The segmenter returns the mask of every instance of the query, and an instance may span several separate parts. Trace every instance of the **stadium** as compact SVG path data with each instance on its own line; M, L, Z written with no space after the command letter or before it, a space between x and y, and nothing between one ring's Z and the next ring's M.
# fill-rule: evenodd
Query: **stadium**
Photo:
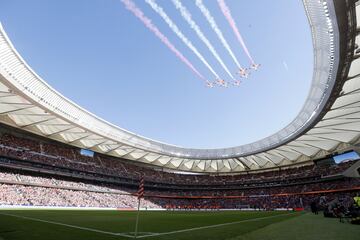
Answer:
M106 114L95 114L82 105L100 104L104 111L128 114L127 106L142 115L134 116L141 125L151 124L155 109L136 109L135 101L145 104L151 100L142 95L143 89L136 92L128 92L130 99L109 103L104 100L114 89L104 86L78 100L67 98L65 87L39 76L52 76L42 68L50 68L47 61L32 60L40 49L21 55L36 42L26 44L21 30L35 36L37 30L28 27L25 17L41 5L47 5L49 13L39 17L38 25L52 21L54 11L70 20L65 29L77 24L78 19L46 2L36 1L34 9L22 5L31 4L20 0L15 3L0 3L0 124L0 240L45 239L216 239L360 239L360 60L360 2L356 0L302 0L300 15L308 28L311 59L307 63L310 69L307 75L298 69L291 70L291 60L303 51L302 47L291 43L288 47L294 51L287 62L283 61L281 71L298 75L299 79L310 76L308 91L281 89L274 93L287 92L289 98L299 92L305 96L301 101L299 111L278 130L259 138L255 131L271 123L272 111L280 119L290 119L275 112L277 106L270 106L269 116L264 115L250 131L248 142L227 147L185 147L133 132L119 126L106 118ZM136 55L158 46L151 46L146 50L148 38L159 44L159 48L171 56L164 55L160 52L150 58L148 63L160 63L153 73L149 68L130 65L132 54L122 58L116 63L124 67L120 76L126 89L126 68L133 73L134 79L164 70L164 79L176 79L180 71L189 82L143 84L175 95L184 86L191 89L188 96L182 96L183 106L193 92L205 92L212 98L248 89L257 90L253 85L276 55L257 63L249 51L257 47L251 44L247 47L235 22L240 20L241 3L229 0L187 2L178 0L166 1L147 0L141 1L122 0L111 3L119 7L132 25L127 33L120 36L124 41L132 33L137 34L124 49L136 44ZM102 56L117 50L108 49L106 54L95 49L107 49L106 40L88 51L97 59L96 67L87 67L86 74L97 75L98 82L105 82L107 68L101 69L100 61L109 64ZM62 77L87 78L80 73L76 75L77 67L91 59L85 52L71 73L59 65L54 67L53 73ZM77 41L77 36L67 36L60 31L56 37L65 45ZM58 55L51 58L57 65L77 57L64 54L63 60L60 49ZM46 31L37 47L46 47L53 37ZM190 111L183 113L174 107L165 116L177 111L196 122L196 115ZM103 29L90 29L96 41L101 41ZM228 69L230 60L238 69L239 81ZM247 23L247 38L257 26ZM227 138L214 137L216 144L221 145ZM9 34L16 25L14 19L20 22L16 34ZM73 94L80 94L82 87L72 87ZM167 126L160 127L155 129L156 133L166 132ZM294 34L282 29L280 38ZM21 11L25 18L13 15L12 11ZM240 109L231 109L230 115L219 117L226 118ZM247 62L249 67L242 67L239 62ZM267 3L258 0L256 7ZM62 7L67 10L69 2L65 3ZM229 59L222 58L224 54L229 54ZM188 24L186 30L181 21ZM169 72L173 67L179 71ZM40 74L33 69L42 69ZM178 84L172 90L171 84ZM211 45L218 40L219 45Z

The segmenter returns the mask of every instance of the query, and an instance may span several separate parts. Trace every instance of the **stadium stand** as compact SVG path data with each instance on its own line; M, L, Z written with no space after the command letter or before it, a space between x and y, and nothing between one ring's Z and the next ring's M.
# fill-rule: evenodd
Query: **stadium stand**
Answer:
M143 206L147 208L188 209L232 209L247 207L263 209L288 208L309 208L312 202L325 198L327 202L336 199L352 199L360 190L360 180L356 178L347 178L341 174L357 161L349 161L338 164L332 164L318 165L314 164L282 169L274 169L264 172L248 172L244 174L218 176L212 175L176 174L152 168L146 165L142 166L120 159L96 154L92 157L80 155L80 149L66 146L33 136L23 136L20 131L11 133L8 128L4 128L1 133L0 154L0 177L1 187L0 204L7 205L98 207L135 208L137 203L136 191L140 176L144 174L146 191Z

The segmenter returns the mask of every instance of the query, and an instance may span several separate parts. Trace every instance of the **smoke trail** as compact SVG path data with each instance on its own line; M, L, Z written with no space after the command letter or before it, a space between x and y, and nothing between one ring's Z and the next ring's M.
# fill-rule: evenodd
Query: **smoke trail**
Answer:
M196 0L196 4L211 26L214 31L217 35L224 47L228 52L236 64L238 68L242 68L240 64L235 56L226 40L223 35L221 31L216 22L212 16L210 12L205 5L204 5L202 0Z
M163 35L157 27L152 23L150 19L146 17L142 11L130 0L121 0L122 2L129 11L133 13L136 17L142 21L144 25L156 35L173 53L184 63L200 78L205 81L207 81L197 70L190 62L187 58L182 55L182 53L177 50L173 44L169 41L167 37Z
M168 25L171 29L184 43L187 47L191 49L194 53L206 66L214 75L217 78L219 78L218 74L217 74L205 59L198 51L193 45L190 40L188 40L186 36L181 32L177 26L168 16L163 9L163 8L158 5L155 1L156 0L145 0L152 8L153 10L159 14Z
M194 22L189 11L184 7L180 1L181 0L172 0L172 1L175 6L180 12L182 16L187 22L193 30L197 33L198 37L202 40L214 56L221 65L232 79L235 80L234 78L224 63L221 59L216 51L209 41L205 36L198 25Z
M226 18L230 25L237 38L246 54L250 60L252 64L256 64L255 63L248 50L240 33L233 18L232 17L230 10L226 4L224 0L218 0L218 3L220 7L222 12Z

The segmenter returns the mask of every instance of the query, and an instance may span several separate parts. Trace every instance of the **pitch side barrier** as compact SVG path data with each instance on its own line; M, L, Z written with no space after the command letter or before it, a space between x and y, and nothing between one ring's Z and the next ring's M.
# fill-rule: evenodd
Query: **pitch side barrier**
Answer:
M105 211L103 210L114 211L137 211L137 208L118 208L96 207L78 207L44 206L38 206L16 205L0 205L0 210L82 210L87 211L92 210L96 211L97 210ZM187 209L175 208L171 209L161 208L140 208L141 211L205 211L203 212L210 211L268 211L267 209L253 208L243 208L223 209L207 209L201 208ZM299 209L291 208L276 208L271 211L300 211L304 210L303 208Z
M205 212L218 211L269 211L269 209L259 208L240 208L224 209L220 208L216 209L196 208L186 209L188 208L169 208L167 209L163 209L161 210L172 211L201 211ZM271 209L271 211L304 211L304 208L273 208L275 209Z

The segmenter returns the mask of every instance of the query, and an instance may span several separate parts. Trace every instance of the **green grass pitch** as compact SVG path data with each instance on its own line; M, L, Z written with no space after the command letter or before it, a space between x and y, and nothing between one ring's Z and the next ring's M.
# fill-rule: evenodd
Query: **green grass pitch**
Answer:
M345 223L340 223L335 219L325 219L321 215L315 216L308 213L286 212L250 212L228 211L198 212L178 211L174 212L156 211L141 211L140 216L138 238L146 240L164 239L179 240L187 239L206 240L219 240L232 239L236 240L269 239L289 239L293 240L320 239L332 240L341 239L358 239L352 236L360 236L360 227ZM101 240L112 240L134 239L136 212L126 211L96 211L50 210L0 210L0 240Z

